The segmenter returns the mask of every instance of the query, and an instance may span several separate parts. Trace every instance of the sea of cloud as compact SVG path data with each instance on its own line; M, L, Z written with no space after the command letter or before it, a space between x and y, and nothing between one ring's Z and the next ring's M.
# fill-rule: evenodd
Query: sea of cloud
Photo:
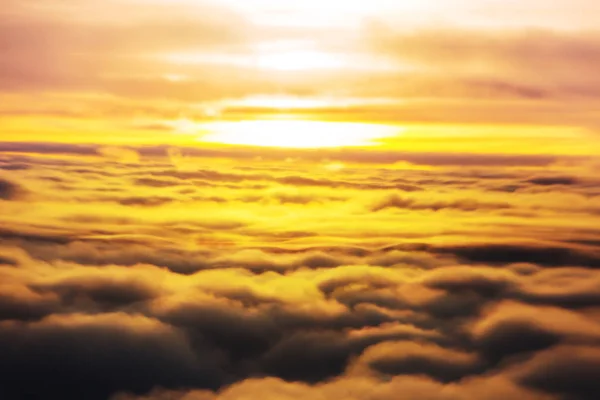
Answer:
M548 157L381 153L373 151L228 150L208 151L12 143L0 145L0 399L227 400L267 399L444 400L592 400L600 398L600 184L594 160Z

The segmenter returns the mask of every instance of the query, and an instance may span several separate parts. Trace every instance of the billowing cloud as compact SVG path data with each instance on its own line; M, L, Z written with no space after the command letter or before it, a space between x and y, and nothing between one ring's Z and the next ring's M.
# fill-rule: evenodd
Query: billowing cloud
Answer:
M8 321L1 324L0 331L4 356L0 364L3 375L9 378L0 390L7 398L17 398L25 396L59 398L71 398L84 397L102 399L122 388L141 391L150 390L155 384L187 386L198 380L210 385L220 378L211 374L210 368L194 355L190 343L178 332L170 327L148 318L117 313L96 316L74 315L52 316L39 321L22 324Z

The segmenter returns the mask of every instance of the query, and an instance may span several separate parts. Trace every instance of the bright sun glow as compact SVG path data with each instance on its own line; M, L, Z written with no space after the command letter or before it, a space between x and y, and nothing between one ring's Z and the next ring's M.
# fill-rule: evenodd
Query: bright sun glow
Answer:
M203 126L209 132L198 139L203 142L239 145L299 148L340 147L351 146L366 146L376 144L378 140L398 134L399 128L390 126L364 123L349 123L295 120L262 120L258 121L222 122L208 123Z
M256 68L261 70L280 71L311 71L343 69L345 67L357 67L357 63L340 54L328 53L310 49L312 50L266 51L261 50L251 54L213 54L191 53L175 53L164 56L167 61L175 65L200 64L233 65L245 68ZM181 75L170 74L164 77L170 81L179 81L183 80Z
M322 52L312 51L291 51L287 52L265 53L257 55L257 66L262 69L285 71L298 71L332 69L336 69L344 67L347 63L339 56Z

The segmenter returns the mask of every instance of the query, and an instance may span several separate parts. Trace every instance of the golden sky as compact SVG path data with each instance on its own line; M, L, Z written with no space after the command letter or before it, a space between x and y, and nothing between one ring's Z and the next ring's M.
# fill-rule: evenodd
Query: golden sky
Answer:
M2 62L0 66L0 123L5 141L37 141L135 143L184 143L191 146L202 142L297 147L376 145L411 151L442 151L594 154L598 149L598 96L600 85L596 71L600 58L596 17L600 6L592 0L567 1L431 0L316 1L243 0L112 0L101 2L90 0L8 0L0 12Z
M600 390L600 2L594 0L2 0L0 7L0 400L599 400Z

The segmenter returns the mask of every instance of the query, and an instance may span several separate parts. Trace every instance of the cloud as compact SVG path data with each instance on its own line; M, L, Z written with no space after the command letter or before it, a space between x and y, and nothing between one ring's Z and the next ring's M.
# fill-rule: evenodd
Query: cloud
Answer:
M113 309L129 306L136 303L146 302L160 295L158 287L148 280L143 279L101 276L95 276L91 272L87 275L70 278L54 283L32 285L32 289L41 294L50 293L57 295L64 305L84 308L88 305L95 307Z
M529 179L527 182L532 184L544 186L561 185L573 185L578 183L578 179L574 177L564 176L565 177L557 176L555 177L537 177Z
M487 381L475 381L461 385L445 385L423 377L395 377L387 381L383 381L372 378L350 378L338 379L324 384L311 386L304 384L292 382L286 382L276 379L252 379L233 386L216 394L212 394L205 391L164 391L158 390L147 397L137 397L124 394L114 397L113 400L164 400L168 399L183 400L240 400L247 397L249 393L255 396L275 398L307 400L317 398L333 398L346 396L349 392L358 400L368 399L374 396L381 399L394 399L400 393L408 400L430 399L435 400L466 400L475 398L482 400L500 400L508 398L517 398L531 400L553 400L553 397L519 387L502 379L498 379Z
M17 183L0 177L0 200L10 201L21 200L27 196L27 190Z
M448 209L463 211L501 210L510 209L511 205L507 203L498 203L482 202L472 199L463 199L448 201L435 201L431 202L423 201L422 202L411 198L405 198L395 194L387 197L372 206L371 210L375 212L391 208L405 209L410 210L421 210L436 211Z
M582 343L597 340L600 334L600 325L589 319L575 313L556 308L527 306L508 302L499 305L477 323L473 331L476 342L486 356L496 360L518 353L533 352L548 348L561 342L569 342Z
M118 199L118 203L125 206L133 206L154 207L161 206L170 203L174 201L174 199L167 197L157 197L159 196L151 197L141 197L132 197L122 198Z
M103 156L111 160L128 164L135 163L139 163L140 159L138 153L134 150L126 148L118 147L105 146L97 149L98 153Z
M235 382L243 386L251 376L274 376L321 386L331 379L353 382L366 374L406 380L411 375L418 382L427 376L445 385L489 372L498 359L523 352L537 352L559 342L577 344L589 343L600 335L600 326L576 312L559 308L507 303L484 310L471 308L459 313L442 314L430 306L432 300L451 304L453 294L476 293L483 304L507 298L525 276L488 267L422 270L332 266L283 273L265 272L258 275L242 269L218 269L182 276L156 267L137 265L130 267L107 266L96 268L74 264L63 264L63 270L20 255L21 268L10 272L12 279L30 281L28 291L13 292L12 301L0 303L25 310L2 314L5 320L30 321L18 324L5 322L0 327L6 346L13 346L17 337L27 338L28 352L12 350L6 365L14 363L18 354L24 362L13 374L25 374L32 370L44 372L38 379L55 379L52 384L40 381L40 389L66 399L81 397L84 389L60 385L65 376L73 376L87 383L97 372L110 378L110 384L89 383L99 399L119 391L142 393L150 392L150 384L178 390L183 388L214 389ZM52 365L55 356L42 353L45 348L60 349L61 362L66 364L49 372L40 365ZM24 393L25 384L12 380L0 388L9 395ZM525 389L512 388L505 382L502 390L522 390L526 400L541 398ZM122 368L137 368L133 374L120 373L120 367L107 370L112 363L122 363ZM432 390L436 397L449 389L438 383ZM135 367L138 359L162 367ZM76 354L87 354L85 368ZM167 372L162 366L174 364L175 371ZM55 275L39 274L43 270L53 270ZM424 395L422 387L415 392L416 397ZM385 385L384 381L375 380L372 385ZM472 331L473 341L463 334ZM174 352L170 346L185 346ZM200 390L203 396L218 396ZM385 293L390 293L389 301L383 301ZM100 347L104 353L93 352Z
M375 51L399 59L417 64L434 71L443 71L454 76L468 84L471 79L471 88L466 85L468 91L475 93L489 81L488 88L492 95L497 95L503 91L521 97L575 96L580 97L597 97L600 82L587 78L593 64L600 59L599 45L600 39L594 32L583 32L563 33L541 29L525 29L508 31L452 29L424 30L409 33L403 32L396 32L382 24L372 24L368 29L368 40ZM538 74L539 69L545 70L543 75ZM485 77L477 80L474 76Z
M539 264L545 266L580 266L596 267L600 266L600 254L595 250L591 250L574 247L556 245L555 246L520 244L475 244L471 245L441 246L435 251L442 253L448 253L469 261L496 264L505 264L522 262L526 263Z
M72 399L84 397L92 399L105 399L114 391L120 389L142 392L149 391L155 385L179 385L184 386L202 383L208 386L216 385L220 378L206 363L195 356L190 344L181 333L157 321L141 316L116 313L92 316L74 314L48 317L40 321L23 324L4 322L0 325L3 358L0 362L0 370L6 379L0 388L0 392L8 398L18 398L24 395L40 398L44 397Z
M141 156L136 164L98 156L97 145L32 144L8 144L0 160L29 166L10 171L10 182L33 189L26 202L4 200L0 212L0 365L2 398L121 399L178 399L227 400L246 397L318 398L345 397L393 399L400 393L408 399L471 400L593 398L595 388L587 371L595 367L592 355L600 340L596 311L600 279L598 215L592 212L595 180L577 165L546 165L540 162L508 168L508 159L477 156L474 164L446 155L412 155L418 161L440 164L421 167L370 163L382 154L361 155L342 170L323 170L322 165L333 153L316 151L295 162L278 162L283 155L267 150L263 159L249 159L250 149L186 152L186 168L174 168L164 146L131 148ZM527 181L539 177L577 177L577 182L554 191ZM583 371L580 378L555 366L565 362L561 348L575 349L571 369ZM498 193L489 188L517 183L528 189ZM389 207L372 212L378 203Z
M480 368L480 363L476 355L443 348L436 345L411 342L384 342L370 347L361 355L356 364L363 364L382 374L394 376L401 375L426 375L442 382L456 381L465 376L472 375L478 372Z
M177 180L168 179L146 178L139 178L134 181L135 185L154 187L160 188L163 187L171 187L178 186L183 183Z
M120 95L138 96L143 92L147 95L158 96L165 95L166 91L185 92L174 83L158 79L166 67L159 57L172 52L190 51L198 46L215 48L244 43L244 35L249 36L248 24L236 13L205 2L197 3L183 10L179 7L169 7L159 3L141 5L133 1L111 1L100 11L90 0L78 3L68 2L49 6L48 12L43 12L32 2L10 3L0 14L0 18L3 22L0 36L9 39L0 41L0 51L9 55L0 66L2 78L0 83L5 89L18 91L29 90L38 91L50 88L63 91L106 91ZM109 78L108 71L116 72L143 70L158 77L150 80L141 75L130 72L124 76ZM139 11L137 18L123 20L121 11L123 7ZM78 19L70 20L62 15L76 15ZM90 20L87 15L97 15L97 20ZM156 91L157 86L162 87L162 93ZM38 63L40 59L47 60L42 64ZM234 24L238 29L230 29ZM201 17L210 14L210 18Z
M568 398L590 400L597 398L600 394L600 386L594 376L600 365L600 348L584 346L560 346L540 353L535 356L515 373L517 381L527 386L548 392L564 394Z
M31 290L25 286L19 285L9 281L0 287L0 320L34 321L50 315L59 310L59 303L56 298L52 294L44 295Z
M7 241L22 240L37 243L66 244L70 242L71 238L67 235L56 232L40 230L41 231L34 230L26 231L6 229L0 228L0 238L1 238Z
M545 155L486 154L468 153L417 152L371 149L363 149L359 151L349 148L333 149L274 149L261 147L202 148L194 147L154 146L129 147L142 157L163 157L179 150L184 157L253 160L259 157L266 161L282 162L290 158L311 162L335 159L342 162L365 164L392 164L404 162L420 166L450 167L454 166L477 167L542 167L551 165L560 160L580 159L576 157ZM39 154L70 154L96 156L102 146L98 145L33 142L0 142L0 151ZM231 180L244 178L251 179L265 178L265 174L218 174L214 171L202 170L198 168L179 169L171 171L166 170L156 175L164 177L173 177L181 179L198 179L222 176ZM282 183L288 183L293 185L332 186L328 181L302 176L298 177L279 177ZM404 185L396 183L385 186L388 190L398 186L400 190ZM408 191L420 190L409 185ZM372 188L365 184L364 189ZM343 181L337 184L343 187Z
M597 274L584 268L568 268L555 270L543 270L537 273L530 281L522 287L519 297L524 301L534 304L551 305L566 308L573 308L575 309L595 306L600 304L600 297L598 289L600 283Z
M0 142L0 151L4 153L10 152L25 153L52 154L66 154L89 155L96 155L99 146L95 145L79 144L69 144L46 142Z
M9 257L2 256L1 258L0 256L0 264L5 265L17 266L19 262L14 259Z

